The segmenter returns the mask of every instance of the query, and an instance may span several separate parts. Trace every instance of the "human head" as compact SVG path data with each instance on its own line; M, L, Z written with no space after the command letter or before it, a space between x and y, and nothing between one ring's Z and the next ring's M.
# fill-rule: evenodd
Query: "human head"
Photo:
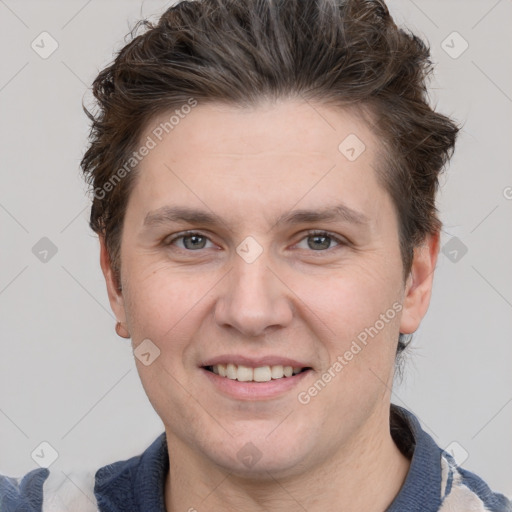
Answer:
M382 160L379 164L378 175L394 202L398 218L404 280L409 273L414 250L428 234L441 230L435 202L439 174L452 152L458 129L451 120L432 110L428 104L426 79L432 69L428 47L416 36L396 27L383 1L339 0L260 2L256 1L206 0L179 3L166 11L157 23L141 22L146 30L122 49L112 65L104 69L95 80L93 90L99 108L95 115L87 113L93 122L90 146L82 161L83 172L94 190L90 221L93 230L104 237L114 268L120 269L120 243L125 209L137 171L137 164L125 166L139 145L142 130L158 112L188 107L190 101L202 103L213 102L244 106L256 105L266 98L281 98L298 95L305 100L352 108L365 118L382 143ZM404 336L400 335L398 353L405 348Z
M102 261L112 307L121 322L126 323L135 345L148 337L162 353L147 369L137 363L148 396L172 437L229 469L234 453L222 452L228 430L236 432L238 441L258 439L262 444L280 403L295 412L295 432L283 426L268 443L269 467L285 468L294 442L304 443L294 462L314 461L345 443L384 426L391 368L399 332L412 333L426 311L438 246L439 224L435 208L436 178L453 147L457 126L428 107L424 80L429 69L428 50L417 38L397 29L382 2L232 2L208 0L201 2L183 2L167 11L158 23L123 48L112 65L100 73L93 88L100 107L93 119L91 145L82 163L95 192L90 224L101 235ZM346 369L343 380L325 390L306 412L283 398L241 407L211 390L204 379L213 372L206 360L213 357L268 356L277 360L287 353L311 367L315 375L325 374L334 359L349 348L350 338L380 320L373 342ZM310 251L288 252L288 245L297 234L268 222L283 215L302 199L314 213L338 196L368 213L370 222L353 232L354 246L313 262ZM200 203L222 222L193 221L194 227L209 225L218 250L176 251L170 230L187 224L152 215L164 205ZM245 265L233 249L248 233L261 242L263 253L257 261ZM192 404L182 392L199 393L223 415L229 429L220 429L197 403ZM358 134L367 148L353 161L337 147L351 134ZM381 316L413 290L412 305L385 325ZM330 174L320 166L334 160L342 171ZM312 380L308 369L301 378ZM181 409L181 419L172 415Z

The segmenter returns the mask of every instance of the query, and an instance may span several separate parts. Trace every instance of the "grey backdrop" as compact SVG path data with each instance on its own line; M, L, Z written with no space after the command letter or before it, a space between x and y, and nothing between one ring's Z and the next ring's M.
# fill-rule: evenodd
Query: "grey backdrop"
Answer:
M0 74L1 143L0 208L1 244L0 259L0 473L18 477L37 466L35 454L43 452L47 458L58 454L51 471L90 469L140 453L164 429L140 386L128 340L117 338L98 261L98 241L87 226L88 202L78 168L89 128L80 104L93 78L123 44L123 38L137 19L160 13L169 1L28 1L0 0L0 40L2 51ZM512 496L512 244L511 240L512 186L511 159L512 133L512 31L512 4L510 0L446 1L395 0L389 3L396 20L429 40L437 72L432 84L432 99L441 111L465 123L439 199L444 230L431 307L415 338L404 381L395 387L393 401L412 410L440 446L449 446L463 466L481 475L495 489Z

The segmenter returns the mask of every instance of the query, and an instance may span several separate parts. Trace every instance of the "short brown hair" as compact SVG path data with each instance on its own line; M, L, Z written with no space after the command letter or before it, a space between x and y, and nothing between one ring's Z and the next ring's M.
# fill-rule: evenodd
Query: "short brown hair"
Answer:
M405 279L410 271L414 249L430 234L441 229L435 204L439 173L451 156L459 128L452 120L434 111L428 104L426 80L432 69L429 47L415 35L396 26L383 0L184 0L165 11L156 24L141 20L132 32L132 39L118 54L112 64L100 72L92 85L98 108L94 114L85 109L92 122L89 146L81 162L83 173L94 191L90 220L91 229L103 236L119 280L120 261L119 254L124 215L136 172L125 173L118 183L111 182L115 174L131 156L147 123L158 114L183 105L193 98L199 102L219 102L242 107L256 105L264 99L295 97L326 104L359 109L382 144L383 158L379 163L378 178L393 200L399 224L400 247ZM405 346L402 334L398 346L398 354Z

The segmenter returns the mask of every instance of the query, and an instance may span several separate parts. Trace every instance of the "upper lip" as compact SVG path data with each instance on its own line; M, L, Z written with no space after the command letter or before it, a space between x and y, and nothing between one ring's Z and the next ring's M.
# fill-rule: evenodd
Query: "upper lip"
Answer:
M253 358L241 355L227 355L221 355L208 359L201 364L201 366L214 366L220 364L225 364L232 363L238 366L239 365L254 368L265 366L278 366L278 365L304 368L311 367L309 364L296 360L285 357L270 355L257 358Z

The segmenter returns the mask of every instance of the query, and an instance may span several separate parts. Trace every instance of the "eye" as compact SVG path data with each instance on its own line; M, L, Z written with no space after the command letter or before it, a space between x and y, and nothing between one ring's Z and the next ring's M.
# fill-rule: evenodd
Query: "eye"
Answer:
M336 237L329 233L324 231L312 231L297 244L297 248L303 249L308 248L314 251L324 251L332 248L330 244L334 241L338 245L346 245L346 242L337 237ZM308 247L300 247L300 245L305 239Z
M187 232L167 237L162 242L164 246L177 246L178 248L189 252L207 248L212 248L214 245L207 236L197 232ZM325 252L326 250L333 249L332 242L336 243L336 246L347 245L347 242L325 231L311 231L295 246L301 249L310 249L316 252ZM307 247L301 246L306 241ZM208 243L212 245L207 246Z
M163 242L165 246L177 245L181 249L189 251L193 251L198 249L202 249L206 248L206 244L211 242L206 236L200 233L194 232L187 232L180 235L175 236L172 238L167 237ZM182 245L181 245L177 242L182 242Z

